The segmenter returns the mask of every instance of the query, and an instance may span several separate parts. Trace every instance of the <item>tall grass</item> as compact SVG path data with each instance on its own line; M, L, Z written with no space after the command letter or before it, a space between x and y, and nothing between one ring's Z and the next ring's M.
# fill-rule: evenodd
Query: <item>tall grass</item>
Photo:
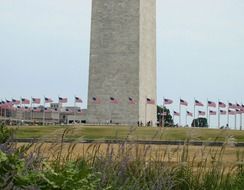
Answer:
M222 148L216 147L201 146L196 153L192 153L189 143L190 139L186 139L184 146L168 146L142 145L132 141L128 141L131 132L136 129L131 128L125 139L118 144L105 144L99 143L87 144L65 143L63 139L71 132L68 128L56 140L56 142L47 144L44 141L26 146L17 147L12 144L2 144L0 147L0 152L6 156L14 154L17 161L22 160L24 164L21 170L16 173L11 173L14 179L17 175L20 182L16 183L16 180L12 180L9 186L5 180L5 186L0 186L2 189L8 187L19 189L93 189L101 189L128 190L132 189L137 190L190 190L188 189L196 190L214 189L218 190L243 189L244 185L244 152L237 149L235 162L227 163L223 157L228 147L233 144L228 138ZM1 178L0 185L2 185L2 180L7 178L0 169ZM3 159L4 156L0 156L0 164L5 163L7 159ZM6 147L11 147L12 152L8 152ZM155 134L152 138L160 134ZM6 175L8 171L4 170Z

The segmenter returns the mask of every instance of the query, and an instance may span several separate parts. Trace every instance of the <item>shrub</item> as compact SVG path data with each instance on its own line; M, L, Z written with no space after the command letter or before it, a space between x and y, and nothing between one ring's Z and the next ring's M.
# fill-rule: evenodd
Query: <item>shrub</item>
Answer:
M0 124L0 144L5 143L10 137L12 133L13 132L4 125L5 124Z

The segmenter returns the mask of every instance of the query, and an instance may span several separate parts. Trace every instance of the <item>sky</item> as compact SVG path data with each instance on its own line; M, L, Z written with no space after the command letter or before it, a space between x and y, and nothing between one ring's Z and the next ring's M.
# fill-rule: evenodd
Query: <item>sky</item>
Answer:
M168 108L178 111L178 103L180 98L185 99L192 105L195 98L206 104L207 99L212 101L237 102L244 103L244 89L242 83L244 79L244 0L157 0L157 101L160 106L164 97L173 99L175 103ZM58 96L68 97L72 105L74 96L80 96L84 101L83 107L86 107L88 79L91 8L91 0L43 0L39 1L27 0L0 0L0 79L0 99L27 97L50 97L57 101ZM189 111L193 111L193 106L189 106ZM223 120L222 124L227 123Z

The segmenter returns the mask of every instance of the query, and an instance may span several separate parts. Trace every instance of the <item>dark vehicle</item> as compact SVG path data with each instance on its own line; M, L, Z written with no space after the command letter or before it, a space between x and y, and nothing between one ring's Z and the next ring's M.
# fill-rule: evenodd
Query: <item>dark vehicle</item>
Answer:
M207 128L208 127L208 123L206 118L197 118L193 120L191 126L194 127L198 127Z

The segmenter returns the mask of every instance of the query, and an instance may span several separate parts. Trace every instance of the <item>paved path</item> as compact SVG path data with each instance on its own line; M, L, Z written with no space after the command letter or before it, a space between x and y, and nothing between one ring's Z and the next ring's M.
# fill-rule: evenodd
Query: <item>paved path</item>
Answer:
M132 141L128 140L126 143L130 144L134 143L135 144L142 144L161 145L181 145L188 144L194 146L222 146L225 144L222 142L216 142L198 141L155 141L150 141L140 140ZM99 143L116 144L120 144L125 142L124 140L85 140L81 141L67 140L62 141L65 143ZM12 140L12 142L25 143L32 143L43 142L52 143L56 143L58 142L53 139L38 139L26 138L22 138L20 139L16 139ZM233 143L229 145L232 145L238 147L244 147L244 142L240 143Z

